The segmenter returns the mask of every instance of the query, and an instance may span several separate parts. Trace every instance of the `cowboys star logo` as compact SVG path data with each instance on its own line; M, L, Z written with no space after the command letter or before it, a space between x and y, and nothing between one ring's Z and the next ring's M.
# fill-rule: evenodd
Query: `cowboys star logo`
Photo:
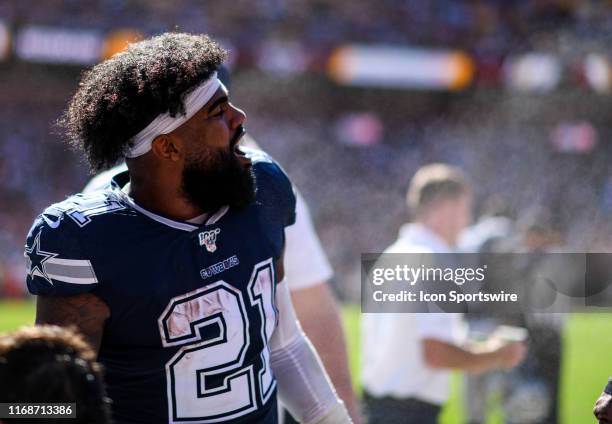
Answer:
M28 275L33 278L36 276L42 277L51 284L53 283L45 270L45 262L52 258L56 257L59 254L43 251L40 246L40 241L42 230L36 236L32 245L29 249L26 245L24 256L29 259Z

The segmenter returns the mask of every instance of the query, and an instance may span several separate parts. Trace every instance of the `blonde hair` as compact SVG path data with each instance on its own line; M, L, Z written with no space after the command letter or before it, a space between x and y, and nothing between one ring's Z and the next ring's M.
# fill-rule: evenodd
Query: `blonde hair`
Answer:
M433 163L422 167L417 171L411 180L406 199L408 207L412 214L417 214L430 204L435 200L447 198L455 198L462 194L470 194L471 190L469 181L465 174L458 168L448 165L440 163Z

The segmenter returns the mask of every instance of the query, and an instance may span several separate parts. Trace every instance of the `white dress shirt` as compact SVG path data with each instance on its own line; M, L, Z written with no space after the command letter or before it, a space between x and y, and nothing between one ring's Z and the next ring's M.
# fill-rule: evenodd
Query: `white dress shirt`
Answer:
M296 190L296 222L285 229L286 238L284 259L285 271L285 277L291 291L308 288L327 281L331 278L333 274L331 266L323 249L316 233L308 207L300 193Z
M450 370L429 368L425 362L423 356L422 341L427 338L434 339L453 344L460 344L466 332L461 313L378 313L362 315L362 379L364 387L369 394L379 397L388 396L399 398L413 398L439 405L443 404L448 398L450 390ZM401 228L398 239L384 253L439 253L452 252L452 248L436 234L421 224L407 224Z

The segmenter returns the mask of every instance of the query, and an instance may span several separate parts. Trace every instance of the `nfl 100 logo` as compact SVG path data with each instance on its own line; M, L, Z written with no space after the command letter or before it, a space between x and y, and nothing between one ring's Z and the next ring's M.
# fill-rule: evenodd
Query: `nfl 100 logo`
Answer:
M217 228L199 233L199 242L200 246L204 246L208 252L215 252L217 248L216 244L217 236L221 230L218 228Z

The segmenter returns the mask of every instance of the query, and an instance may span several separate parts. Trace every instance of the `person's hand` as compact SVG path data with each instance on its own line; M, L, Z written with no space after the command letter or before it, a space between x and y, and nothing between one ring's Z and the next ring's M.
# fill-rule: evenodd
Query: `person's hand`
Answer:
M598 420L600 424L605 423L612 423L612 395L602 392L600 396L597 400L594 407L593 412L595 416Z
M519 364L524 358L526 353L526 345L522 342L512 342L499 347L495 351L499 366L504 369L509 369L513 368Z

